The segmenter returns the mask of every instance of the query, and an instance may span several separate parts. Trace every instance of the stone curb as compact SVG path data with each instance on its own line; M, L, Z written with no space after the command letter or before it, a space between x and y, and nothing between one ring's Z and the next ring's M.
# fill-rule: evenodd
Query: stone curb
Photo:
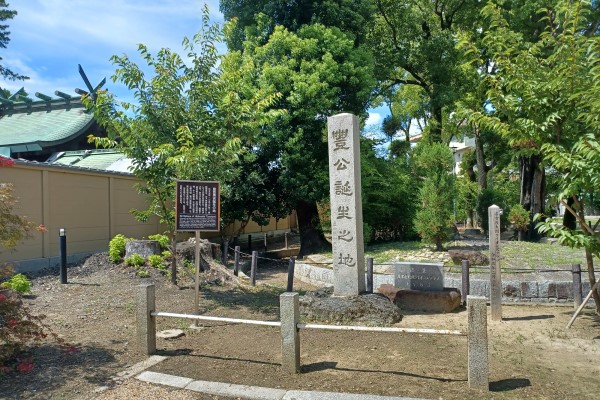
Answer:
M240 397L245 399L262 400L370 400L424 400L414 398L344 393L294 390L277 389L253 386L196 380L167 374L149 371L145 371L137 376L136 379L149 383L158 384L213 395L232 397Z

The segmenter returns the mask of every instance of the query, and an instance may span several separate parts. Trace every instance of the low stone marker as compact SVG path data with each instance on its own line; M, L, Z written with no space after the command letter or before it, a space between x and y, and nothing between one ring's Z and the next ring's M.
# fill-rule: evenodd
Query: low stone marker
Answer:
M400 262L394 264L395 272L394 285L387 284L383 284L378 288L378 292L389 298L394 304L398 305L401 309L431 312L451 312L460 306L461 302L461 295L459 290L452 288L444 288L443 264Z
M468 325L468 383L470 388L489 391L489 369L488 346L487 323L487 311L486 298L481 296L467 296Z
M402 289L407 289L425 291L443 291L444 287L444 278L441 264L415 263L410 263L403 262L399 263L395 263L395 287Z
M300 340L297 325L299 321L299 294L294 292L287 292L280 295L281 343L282 365L283 369L288 373L300 373Z
M156 352L156 325L155 318L150 314L155 311L155 285L138 285L137 302L136 320L137 330L137 337L138 347L141 353L150 355Z

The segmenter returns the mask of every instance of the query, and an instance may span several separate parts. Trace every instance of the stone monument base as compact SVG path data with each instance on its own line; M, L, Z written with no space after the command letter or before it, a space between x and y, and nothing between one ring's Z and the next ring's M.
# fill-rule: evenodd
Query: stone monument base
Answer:
M379 287L378 292L391 300L395 304L404 310L435 312L451 312L457 309L461 303L461 294L459 290L454 288L446 288L442 291L421 291L397 288L390 284L384 284Z
M364 294L356 296L344 297L333 297L333 287L328 287L311 292L307 292L305 296L300 296L299 304L300 308L300 314L304 317L312 321L319 321L338 324L357 323L364 323L379 326L393 324L401 321L402 315L398 306L391 302L384 296L380 294Z

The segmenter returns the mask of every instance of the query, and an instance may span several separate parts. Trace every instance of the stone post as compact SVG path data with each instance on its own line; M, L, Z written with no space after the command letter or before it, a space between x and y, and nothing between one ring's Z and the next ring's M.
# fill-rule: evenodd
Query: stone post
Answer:
M282 364L283 370L288 373L293 374L300 372L300 343L299 332L297 326L299 319L299 293L287 292L280 295L280 317L281 325L280 330L281 334Z
M468 326L468 384L470 388L489 391L489 371L488 348L487 321L487 313L486 298L478 296L467 296Z
M359 139L359 120L355 115L343 113L328 118L329 170L331 207L332 243L334 279L334 296L355 296L365 291L365 274L361 186L360 150Z
M490 295L491 315L492 321L502 321L502 286L500 266L500 216L502 212L498 206L493 205L488 208L488 220L489 248L490 270Z
M461 301L463 305L466 305L467 296L468 296L470 291L469 262L468 260L462 260L461 264L462 272L462 280L461 284L462 288L461 293Z
M137 301L136 320L138 348L144 354L150 355L156 351L156 327L155 318L150 314L155 311L155 285L138 285Z

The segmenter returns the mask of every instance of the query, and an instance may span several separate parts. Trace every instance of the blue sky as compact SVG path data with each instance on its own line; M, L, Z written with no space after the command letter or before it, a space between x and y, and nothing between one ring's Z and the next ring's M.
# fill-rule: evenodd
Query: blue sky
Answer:
M197 32L201 25L202 8L204 3L208 5L213 21L222 22L223 17L218 8L218 0L29 0L23 1L9 0L9 9L17 10L18 16L9 21L10 41L7 49L1 49L2 64L15 72L29 76L29 80L22 82L0 81L0 86L13 92L24 86L32 98L36 91L53 96L56 89L75 96L74 88L86 89L76 66L81 64L92 84L96 86L105 76L107 80L105 87L115 93L123 100L131 97L124 87L110 80L115 68L109 60L111 56L126 54L136 60L137 43L145 43L153 53L164 46L180 52L182 39L186 36L191 37ZM385 107L372 110L368 123L379 124L386 113Z

